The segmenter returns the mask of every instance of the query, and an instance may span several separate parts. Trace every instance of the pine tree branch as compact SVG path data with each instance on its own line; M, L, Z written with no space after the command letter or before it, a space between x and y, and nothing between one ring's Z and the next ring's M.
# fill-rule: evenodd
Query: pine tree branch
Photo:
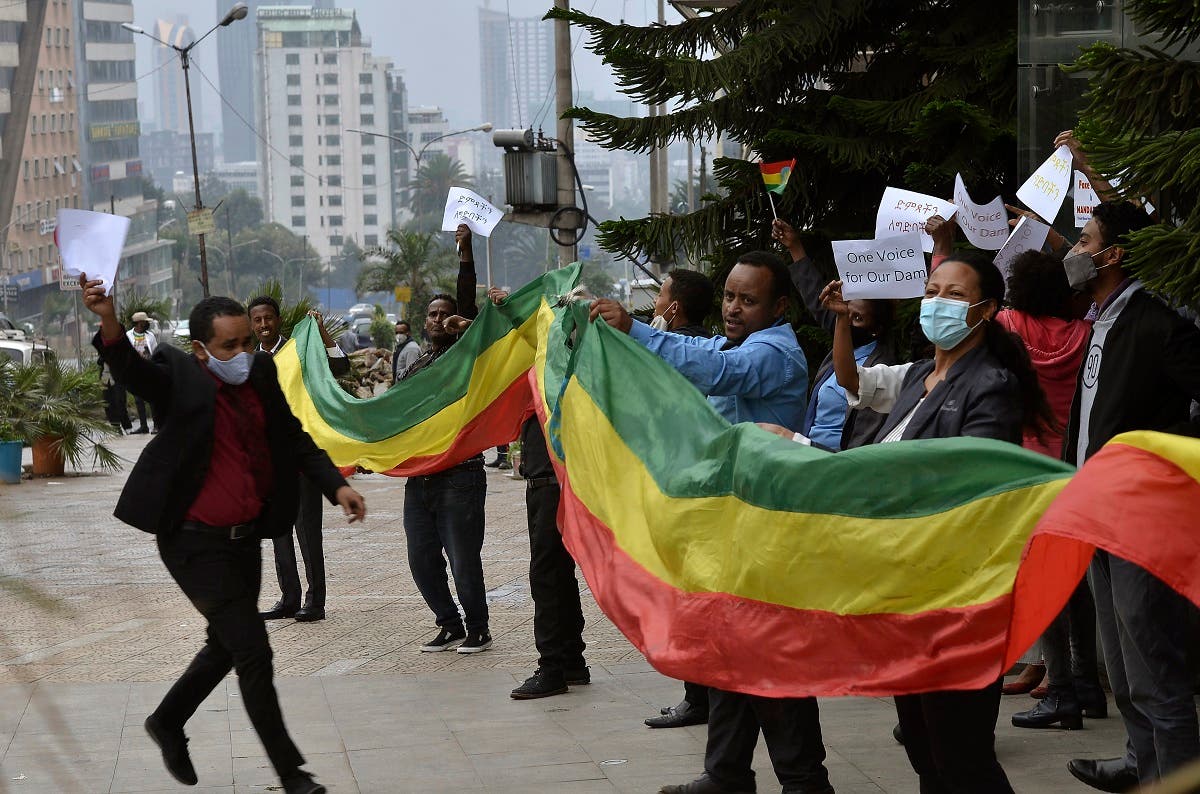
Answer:
M1200 38L1200 4L1193 2L1180 2L1176 0L1124 0L1123 11L1132 19L1139 30L1159 33L1162 46L1189 46Z

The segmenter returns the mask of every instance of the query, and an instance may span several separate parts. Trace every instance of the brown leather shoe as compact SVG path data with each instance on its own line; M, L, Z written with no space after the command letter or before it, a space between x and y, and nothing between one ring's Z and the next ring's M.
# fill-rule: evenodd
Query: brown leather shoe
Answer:
M1006 695L1025 694L1035 689L1045 676L1046 669L1044 664L1027 664L1024 669L1014 680L1005 683L1002 687L1002 692Z

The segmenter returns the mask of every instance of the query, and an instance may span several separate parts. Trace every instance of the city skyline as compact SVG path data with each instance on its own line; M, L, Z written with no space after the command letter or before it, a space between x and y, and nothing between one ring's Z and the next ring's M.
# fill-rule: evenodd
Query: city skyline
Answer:
M494 12L509 12L514 19L541 17L552 4L552 0L472 0L468 3L434 4L380 0L360 0L356 2L319 3L290 3L300 5L331 5L354 10L376 56L392 59L405 81L410 104L442 106L451 126L470 126L492 120L481 118L482 97L478 9L488 7ZM181 5L178 0L136 0L134 7L135 22L151 30L157 19L171 19L182 11L187 13L192 27L199 34L216 24L216 2ZM620 96L609 69L585 48L580 29L572 29L576 93L591 92L598 100ZM647 0L595 0L591 3L577 2L574 7L604 18L619 19L624 12L630 24L642 24L656 13L656 4ZM198 131L221 133L222 127L221 99L202 79L192 83L210 112L197 120ZM219 86L218 41L204 41L193 53L193 62ZM153 42L140 36L137 41L137 74L144 75L157 65L151 54ZM426 35L430 27L456 26L465 46L448 49L446 37ZM146 119L158 116L149 79L138 89ZM230 28L213 33L213 40L232 33ZM544 113L542 124L552 123L553 113ZM253 27L252 17L233 24ZM668 10L668 19L676 18L675 12ZM456 56L447 61L448 51Z

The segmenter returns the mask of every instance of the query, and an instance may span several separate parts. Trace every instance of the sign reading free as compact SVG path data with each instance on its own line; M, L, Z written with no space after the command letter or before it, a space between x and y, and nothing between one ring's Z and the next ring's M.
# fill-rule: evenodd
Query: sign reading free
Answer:
M920 232L912 231L905 234L871 240L836 241L832 243L834 259L843 284L842 292L844 299L905 298L918 297L924 294L924 287L927 276Z

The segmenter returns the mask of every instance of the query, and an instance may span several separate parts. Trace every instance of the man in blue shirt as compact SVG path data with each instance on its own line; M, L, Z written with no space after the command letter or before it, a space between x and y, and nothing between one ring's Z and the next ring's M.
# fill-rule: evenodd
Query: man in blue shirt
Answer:
M689 338L655 329L631 319L619 302L601 298L592 304L591 319L599 318L635 339L676 368L705 395L716 410L731 423L760 422L799 428L804 418L808 383L806 359L784 315L789 303L790 275L782 262L768 251L743 253L727 277L722 294L722 315L726 335L707 339ZM710 690L709 726L704 775L688 784L663 786L661 794L726 794L755 791L753 755L760 729L766 739L774 770L787 794L831 794L816 698L765 698L715 689Z

